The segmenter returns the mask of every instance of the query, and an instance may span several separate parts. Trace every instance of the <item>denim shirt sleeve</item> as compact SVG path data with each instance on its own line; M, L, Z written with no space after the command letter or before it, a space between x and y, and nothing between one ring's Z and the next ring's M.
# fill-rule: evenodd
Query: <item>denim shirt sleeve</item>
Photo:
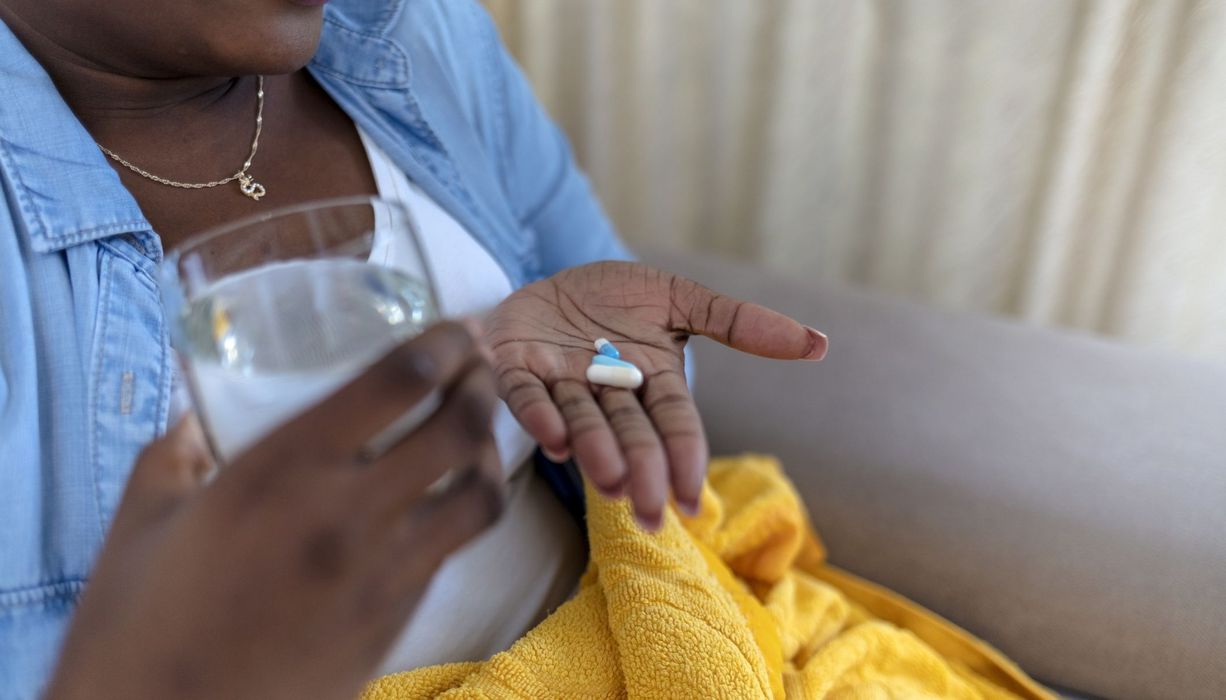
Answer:
M568 140L544 110L520 68L506 50L488 13L476 1L464 0L469 9L485 50L485 64L502 112L494 133L504 189L521 224L534 233L538 242L543 277L567 268L598 260L631 258L592 190L588 179L575 162Z
M545 112L518 66L507 52L488 13L477 0L425 0L373 3L362 0L331 0L320 49L310 66L318 81L416 183L435 198L488 249L518 286L589 261L629 258L560 131Z

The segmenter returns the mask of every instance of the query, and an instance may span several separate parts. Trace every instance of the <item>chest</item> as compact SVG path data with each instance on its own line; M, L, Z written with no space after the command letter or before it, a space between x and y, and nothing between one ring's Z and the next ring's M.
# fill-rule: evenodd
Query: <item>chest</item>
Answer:
M242 193L239 180L211 188L193 189L175 188L143 177L127 169L116 168L126 189L131 193L168 251L192 235L235 220L306 202L345 196L375 194L376 186L358 133L352 121L304 70L293 75L268 77L265 86L266 95L258 146L247 174L264 189L264 195L257 200ZM182 163L177 172L196 172L193 182L206 182L238 170L251 144L254 121L235 125L234 136L226 146Z

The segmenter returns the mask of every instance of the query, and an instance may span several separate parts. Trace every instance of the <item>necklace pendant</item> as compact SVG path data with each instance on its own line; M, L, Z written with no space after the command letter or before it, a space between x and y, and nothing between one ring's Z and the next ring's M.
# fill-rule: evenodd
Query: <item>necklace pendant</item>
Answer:
M251 176L244 174L239 177L239 187L241 192L255 201L259 201L266 193L266 188L262 185L254 180Z

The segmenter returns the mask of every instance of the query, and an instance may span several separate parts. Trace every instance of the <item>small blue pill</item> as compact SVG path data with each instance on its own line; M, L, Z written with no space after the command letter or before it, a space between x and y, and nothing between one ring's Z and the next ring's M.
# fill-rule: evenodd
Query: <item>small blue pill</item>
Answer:
M611 357L606 355L599 354L592 357L592 364L605 366L638 369L635 365L629 362Z
M616 347L607 338L600 338L595 341L595 350L602 355L615 359L620 359L620 353Z

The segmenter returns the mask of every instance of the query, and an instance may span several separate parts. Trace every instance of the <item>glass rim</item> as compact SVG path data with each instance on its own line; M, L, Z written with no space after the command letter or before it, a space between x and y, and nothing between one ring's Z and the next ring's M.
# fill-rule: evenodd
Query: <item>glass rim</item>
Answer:
M374 204L380 204L399 209L404 213L415 236L418 235L416 222L407 206L400 202L384 198L378 195L352 195L309 201L277 208L265 212L253 214L230 221L191 235L165 253L164 258L165 263L171 263L183 254L208 243L217 238L240 230L276 219L317 210Z

